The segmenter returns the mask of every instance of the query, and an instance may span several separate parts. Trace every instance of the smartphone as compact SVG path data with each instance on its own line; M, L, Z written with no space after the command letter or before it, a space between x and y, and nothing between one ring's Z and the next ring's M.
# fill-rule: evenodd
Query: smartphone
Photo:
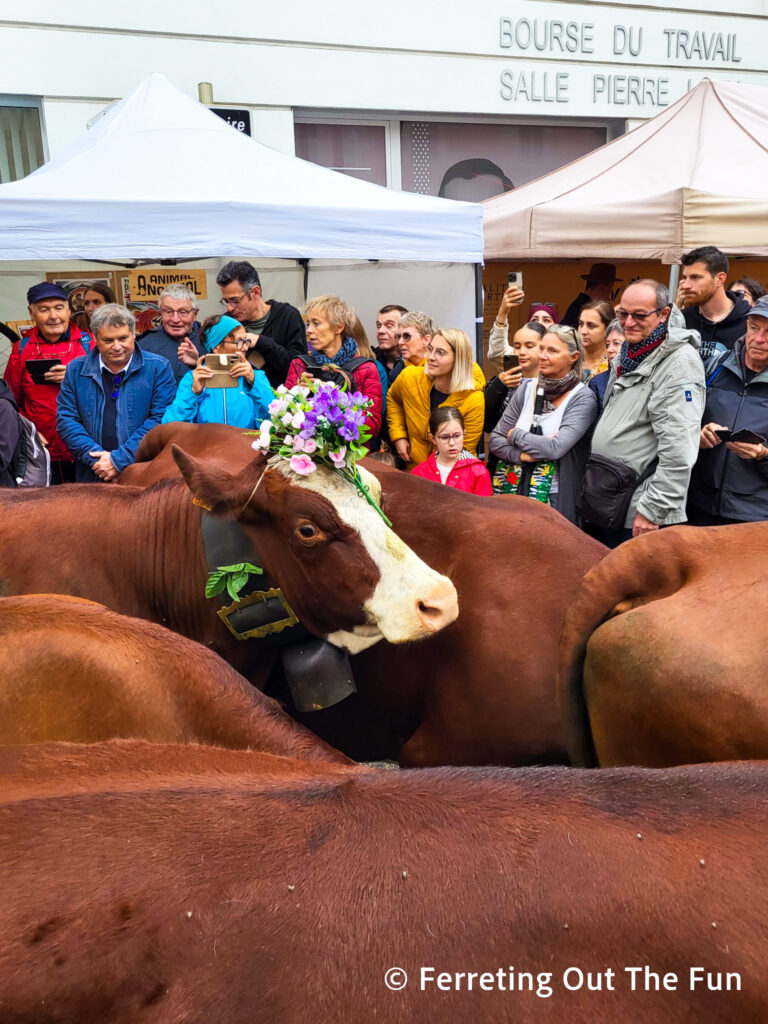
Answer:
M25 364L26 368L34 382L38 384L48 384L52 383L44 379L44 375L55 366L61 365L61 360L57 358L52 359L28 359Z
M503 355L503 370L506 371L514 369L518 369L520 364L519 356L516 354Z
M228 372L231 366L237 364L240 360L239 354L230 354L210 353L205 356L204 365L214 372L214 376L206 381L206 386L210 388L238 388L238 378L231 377Z
M522 271L514 271L508 273L508 287L514 287L524 291L523 280L523 275Z
M756 444L768 444L766 438L755 432L745 428L734 432L727 429L717 430L715 432L720 439L725 442Z

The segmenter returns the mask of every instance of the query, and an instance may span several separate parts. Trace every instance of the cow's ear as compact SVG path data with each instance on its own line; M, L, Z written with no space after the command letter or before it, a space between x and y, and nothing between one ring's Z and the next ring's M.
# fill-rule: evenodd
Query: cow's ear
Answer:
M266 461L260 453L245 467L234 475L220 465L209 460L201 461L188 454L176 445L172 443L171 450L173 457L194 497L195 503L217 516L226 517L237 517L251 496L264 471Z

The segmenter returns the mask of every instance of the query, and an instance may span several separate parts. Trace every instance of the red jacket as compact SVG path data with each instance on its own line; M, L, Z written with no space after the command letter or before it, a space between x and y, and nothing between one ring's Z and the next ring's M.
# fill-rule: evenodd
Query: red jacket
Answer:
M48 443L51 460L73 461L73 457L60 438L56 429L57 402L60 386L56 384L36 384L26 369L27 360L56 358L65 365L82 356L86 355L90 346L90 336L82 332L74 323L70 323L69 330L59 341L51 343L42 338L36 326L26 338L15 344L7 365L4 377L11 389L18 405L19 411L35 424Z
M446 485L465 492L488 496L493 494L490 474L482 461L472 456L459 458L447 478ZM436 456L434 451L426 460L411 470L412 474L419 477L441 483L440 473L436 463Z
M368 361L359 365L352 373L352 377L358 390L367 398L372 400L373 404L367 412L367 424L370 430L372 441L379 435L381 425L382 405L382 390L381 381L374 361ZM285 386L289 389L297 383L299 378L306 368L303 362L299 359L294 359L289 366Z

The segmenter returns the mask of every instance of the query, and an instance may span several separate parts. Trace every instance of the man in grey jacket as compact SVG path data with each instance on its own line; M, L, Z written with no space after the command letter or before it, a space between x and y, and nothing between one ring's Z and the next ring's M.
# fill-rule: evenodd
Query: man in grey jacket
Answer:
M612 366L602 414L593 433L591 452L625 463L640 476L658 459L654 472L635 488L623 530L605 530L611 547L628 538L686 521L686 498L692 467L698 455L700 429L706 394L703 365L699 355L700 339L697 332L686 328L682 314L670 301L666 286L646 278L625 288L617 315L627 338Z

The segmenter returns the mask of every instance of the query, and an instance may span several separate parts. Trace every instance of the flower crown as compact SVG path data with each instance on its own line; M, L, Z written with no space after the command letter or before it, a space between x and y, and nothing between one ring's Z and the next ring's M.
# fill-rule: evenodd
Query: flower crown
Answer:
M368 453L365 444L372 436L366 420L366 411L374 404L359 391L349 392L330 382L303 376L300 383L287 390L284 384L277 388L274 399L268 407L270 418L262 421L259 438L251 445L256 451L269 452L286 459L292 472L308 477L321 464L340 472L347 480L353 483L389 526L390 522L376 502L363 482L355 462Z

